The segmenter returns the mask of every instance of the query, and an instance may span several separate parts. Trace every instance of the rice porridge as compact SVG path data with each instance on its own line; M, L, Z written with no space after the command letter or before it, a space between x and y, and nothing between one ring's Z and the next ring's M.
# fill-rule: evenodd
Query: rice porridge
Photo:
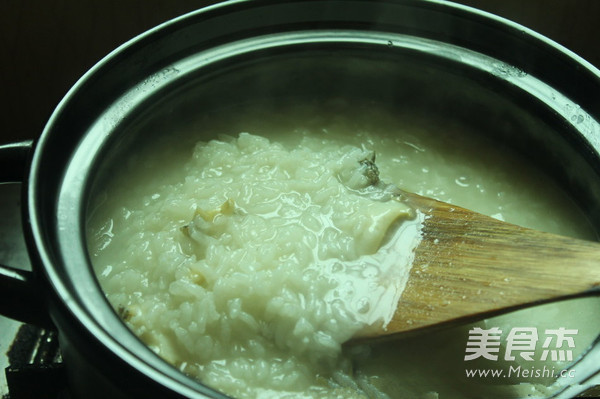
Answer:
M256 109L230 121L226 116L193 126L183 142L144 150L125 163L97 199L87 227L90 254L98 279L111 304L135 334L157 353L185 373L235 398L334 398L465 397L465 392L488 397L515 397L546 392L543 385L514 385L511 380L491 388L475 384L462 392L448 364L464 347L465 327L441 333L436 337L419 337L385 346L371 345L344 347L344 343L365 326L389 320L410 268L410 253L393 264L380 261L382 252L393 250L396 229L413 219L412 210L381 191L380 181L484 213L516 224L580 238L595 238L591 229L568 198L551 181L512 152L451 125L440 125L366 105L349 111L342 101L333 104L298 106L273 113ZM531 310L495 319L498 324L531 319ZM534 318L544 321L557 307L536 309ZM599 306L596 300L580 316L594 313ZM581 305L561 304L566 315Z

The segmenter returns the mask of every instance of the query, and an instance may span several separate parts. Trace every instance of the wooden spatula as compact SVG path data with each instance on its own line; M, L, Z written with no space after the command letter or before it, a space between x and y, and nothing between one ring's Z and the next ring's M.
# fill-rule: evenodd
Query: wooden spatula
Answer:
M414 260L407 285L400 298L393 318L387 325L365 330L358 334L357 338L379 338L401 333L413 332L470 320L478 319L533 305L587 294L594 291L600 283L600 243L569 238L520 227L452 205L414 194L400 191L400 197L422 214L422 239L415 250Z

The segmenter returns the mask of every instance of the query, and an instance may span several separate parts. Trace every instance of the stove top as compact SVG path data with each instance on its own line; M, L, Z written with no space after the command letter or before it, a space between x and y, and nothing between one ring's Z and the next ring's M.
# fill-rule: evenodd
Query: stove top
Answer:
M59 398L64 399L71 398L68 392L66 375L60 354L56 332L42 329L24 323L19 329L9 349L5 354L8 364L5 370L6 393L5 399L20 399Z
M57 332L22 323L0 316L0 396L4 399L52 399L57 398L66 399L71 397L68 393L66 377L58 344ZM27 269L31 268L27 254L21 226L20 213L20 184L0 184L0 264Z

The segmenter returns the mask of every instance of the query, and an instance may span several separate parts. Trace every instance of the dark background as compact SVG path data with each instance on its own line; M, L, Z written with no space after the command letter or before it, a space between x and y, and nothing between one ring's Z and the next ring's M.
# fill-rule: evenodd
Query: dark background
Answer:
M0 116L0 143L38 137L46 121L61 98L83 73L109 52L125 41L146 30L173 17L215 2L208 0L0 0L0 44L2 48L0 62L0 87L2 98ZM459 0L459 2L494 13L520 23L549 37L600 67L600 53L598 49L600 30L598 20L600 16L600 0Z

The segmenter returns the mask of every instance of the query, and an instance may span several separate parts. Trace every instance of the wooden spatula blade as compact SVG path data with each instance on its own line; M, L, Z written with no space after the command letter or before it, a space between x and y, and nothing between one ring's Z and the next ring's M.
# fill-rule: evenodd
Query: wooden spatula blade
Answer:
M400 298L394 317L386 326L364 331L361 337L380 337L417 330L421 330L489 316L532 305L584 294L593 290L600 284L600 244L537 231L510 224L455 206L407 193L405 199L423 215L422 240L415 250L415 255L408 282Z

